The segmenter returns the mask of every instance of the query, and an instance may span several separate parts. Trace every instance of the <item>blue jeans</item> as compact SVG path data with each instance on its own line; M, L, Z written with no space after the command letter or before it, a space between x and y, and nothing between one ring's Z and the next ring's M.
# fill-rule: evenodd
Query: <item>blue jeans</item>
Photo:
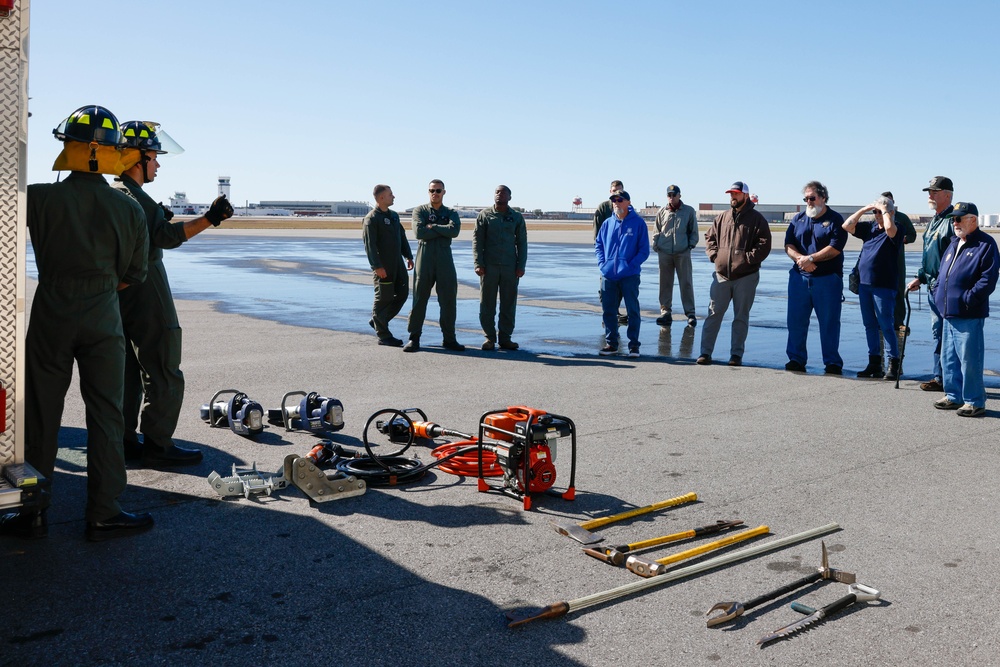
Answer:
M942 364L941 360L943 319L936 305L933 292L929 286L928 291L928 304L930 308L931 316L932 338L934 342L933 363L933 369L934 379L942 380Z
M941 350L941 359L945 392L949 401L968 404L978 407L985 407L986 396L983 379L984 361L984 328L985 318L943 318L943 338Z
M601 296L606 343L618 347L619 337L618 310L620 303L624 300L628 318L627 335L629 342L629 349L639 350L640 344L639 340L640 324L640 309L638 300L640 280L640 276L636 275L614 280L602 277L601 286Z
M880 330L884 339L888 358L899 359L898 338L894 330L894 319L896 290L892 288L875 287L862 284L859 288L859 297L862 319L865 329L869 356L881 356L879 334Z
M789 273L787 315L788 335L786 353L789 359L805 365L807 361L807 339L811 314L814 309L818 323L824 365L843 367L843 360L839 353L843 286L842 276L836 274L821 276L803 275L793 268Z

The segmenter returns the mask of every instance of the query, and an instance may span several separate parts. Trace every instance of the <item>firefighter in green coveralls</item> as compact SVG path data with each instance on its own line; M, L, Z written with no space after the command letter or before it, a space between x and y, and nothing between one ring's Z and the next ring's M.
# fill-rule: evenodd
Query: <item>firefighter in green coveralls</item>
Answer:
M520 346L510 339L514 329L518 282L525 272L527 252L526 227L522 214L510 208L511 191L505 184L496 188L494 196L495 205L480 212L476 222L473 241L473 250L475 273L481 278L480 311L480 320L486 339L482 345L484 351L494 351L497 338L497 328L494 324L498 292L500 301L499 324L499 345L501 349L516 350Z
M125 344L118 304L118 290L126 291L146 277L147 233L142 209L132 198L112 188L101 174L118 174L123 170L120 126L114 115L102 107L90 105L77 110L53 132L65 145L52 169L72 171L61 183L29 185L27 193L27 221L38 272L38 284L33 301L26 339L25 406L25 459L49 480L54 472L62 412L76 359L80 380L80 392L86 408L87 442L87 477L86 538L95 541L132 534L153 526L149 513L124 513L117 501L126 486L126 472L122 449L122 384ZM0 533L32 538L48 535L44 507L0 516Z
M201 450L176 446L172 440L182 405L184 393L184 378L180 369L182 334L163 262L163 249L175 248L202 231L232 216L233 210L225 196L218 197L204 216L185 222L170 223L173 213L153 200L142 188L154 180L159 166L158 155L184 152L156 123L145 121L129 121L122 125L126 157L139 158L136 164L121 174L120 184L141 206L145 214L149 239L148 272L145 282L119 295L122 321L127 342L125 367L123 412L125 425L124 450L126 459L152 466L174 466L198 464L202 459ZM144 436L141 445L136 432L137 426Z
M377 206L364 217L362 234L367 257L372 270L375 292L372 317L368 324L376 331L379 345L398 347L403 345L403 341L393 336L388 327L389 322L399 313L408 296L408 271L414 268L411 250L397 213L389 208L394 203L394 196L389 185L380 184L375 186L373 193Z
M444 183L436 179L429 183L430 203L414 208L412 214L412 227L418 242L415 270L413 302L408 323L409 339L403 349L406 353L419 350L421 334L431 290L435 285L440 309L440 326L443 337L443 348L455 351L465 351L465 346L457 342L455 331L457 300L457 278L451 251L451 240L460 233L460 219L456 212L443 205Z

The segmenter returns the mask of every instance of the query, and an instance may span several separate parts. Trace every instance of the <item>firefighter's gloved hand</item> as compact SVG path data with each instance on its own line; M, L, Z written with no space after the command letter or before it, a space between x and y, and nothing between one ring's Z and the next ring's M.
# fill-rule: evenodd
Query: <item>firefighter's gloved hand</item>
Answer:
M173 218L174 214L172 210L161 202L157 205L162 209L165 221L169 222Z
M233 216L234 211L232 206L224 194L215 199L209 209L205 214L205 218L209 220L212 225L217 227L221 222Z

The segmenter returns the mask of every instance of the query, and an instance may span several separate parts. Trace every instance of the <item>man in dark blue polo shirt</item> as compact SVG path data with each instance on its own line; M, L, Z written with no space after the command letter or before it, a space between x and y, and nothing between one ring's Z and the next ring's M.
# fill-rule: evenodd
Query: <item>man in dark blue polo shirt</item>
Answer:
M828 190L821 182L811 180L802 190L807 210L797 213L785 233L785 253L794 261L789 273L787 319L788 337L786 351L789 359L785 370L805 372L807 359L807 338L811 313L815 310L819 328L825 373L833 375L842 375L843 362L839 350L843 285L843 252L847 239L847 233L843 228L843 217L827 206Z

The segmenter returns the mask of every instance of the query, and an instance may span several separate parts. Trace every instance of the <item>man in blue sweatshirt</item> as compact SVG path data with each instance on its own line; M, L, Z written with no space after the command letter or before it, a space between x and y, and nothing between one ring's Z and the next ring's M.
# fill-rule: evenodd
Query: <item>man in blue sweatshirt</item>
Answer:
M595 251L602 277L601 297L606 344L600 351L600 356L616 355L619 348L618 309L624 299L628 320L627 334L629 341L629 357L639 357L640 312L638 299L641 265L649 257L650 247L647 225L631 206L629 194L624 190L610 197L613 208L612 215L603 222L595 240Z
M941 360L945 397L933 403L937 409L955 409L960 417L979 417L985 414L986 395L983 378L984 358L984 323L989 314L989 298L996 287L1000 262L997 245L992 237L978 228L978 209L975 204L958 202L948 214L955 235L942 255L936 288L933 294L936 307L943 321Z

